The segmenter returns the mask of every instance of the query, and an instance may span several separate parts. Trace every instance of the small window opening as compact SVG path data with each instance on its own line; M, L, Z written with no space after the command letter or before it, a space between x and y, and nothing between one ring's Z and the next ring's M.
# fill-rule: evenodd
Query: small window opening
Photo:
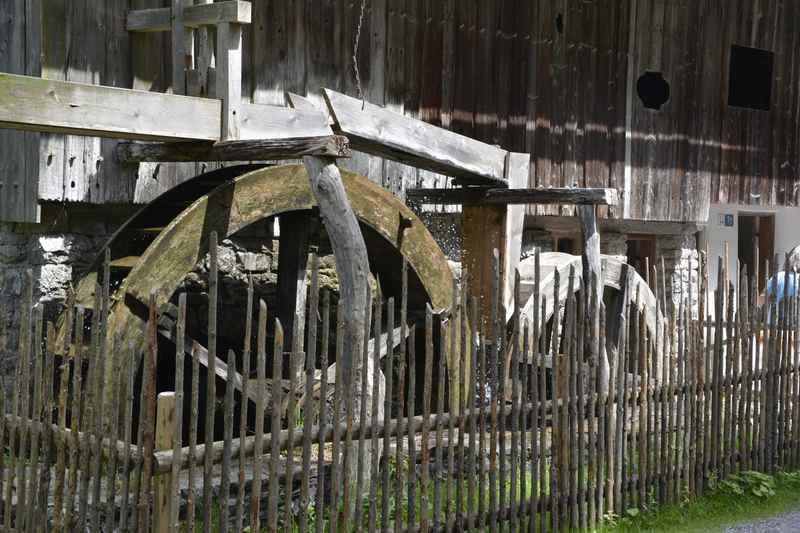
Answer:
M771 95L774 59L774 52L741 46L733 45L731 48L729 68L729 82L728 105L736 107L768 111L771 107Z
M645 108L655 110L659 110L670 99L670 85L664 78L661 72L648 71L639 77L637 84L637 93Z
M564 23L563 14L561 13L557 13L555 21L556 25L556 29L559 34L563 34L564 30Z
M576 244L575 239L568 237L561 237L556 239L556 251L563 253L575 255L577 252L577 248Z
M627 263L634 268L643 278L647 277L648 265L656 265L656 241L654 236L650 235L629 234L627 237Z

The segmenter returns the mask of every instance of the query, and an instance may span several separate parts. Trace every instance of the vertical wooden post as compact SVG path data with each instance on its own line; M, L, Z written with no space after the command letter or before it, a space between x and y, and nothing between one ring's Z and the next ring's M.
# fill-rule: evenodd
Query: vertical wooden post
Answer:
M367 325L367 294L370 289L368 280L369 264L366 247L357 219L347 197L339 170L334 159L307 155L304 159L312 190L320 210L320 214L332 246L339 280L341 312L337 313L343 332L341 358L337 360L337 367L342 369L342 390L347 392L347 413L361 413L358 402L370 400L373 394L377 394L379 406L384 401L379 384L369 381L364 388L359 382L354 382L353 377L359 375L360 362L357 356L363 349L362 345ZM357 478L357 460L347 462L350 470L342 474L353 480ZM357 457L355 448L350 448L346 451L352 459ZM364 486L370 485L367 471ZM365 413L368 418L372 413L367 409ZM368 445L365 453L369 454Z
M354 363L353 354L359 353L365 323L366 311L364 304L369 286L368 282L369 264L366 247L357 219L349 203L339 170L334 159L321 157L307 156L304 161L315 197L333 249L339 279L342 308L343 312L340 316L344 323L343 360L338 364L342 364L345 390L350 386L351 367Z
M462 279L462 283L466 283L469 300L476 297L480 303L482 326L482 331L491 331L491 310L493 277L492 266L493 249L497 249L500 255L499 260L501 271L499 275L499 296L504 294L506 277L504 269L506 254L506 206L486 205L464 205L462 209L462 268L468 279ZM505 299L500 304L505 307ZM498 314L504 316L504 310Z
M583 250L582 257L583 273L582 278L585 287L592 287L597 303L603 302L603 290L604 284L602 280L600 248L600 238L597 221L596 209L595 205L579 205L577 210L583 238ZM599 353L600 375L601 380L599 384L601 392L607 394L609 389L609 381L610 369L606 346L599 346L603 353ZM599 322L599 317L590 315L588 318L593 330L597 330ZM593 287L591 281L594 276L598 280ZM593 338L590 334L587 339Z
M183 10L186 5L191 5L191 0L172 0L171 5L172 10L171 15L172 72L172 90L174 94L185 95L186 93L187 69L192 69L192 30L185 27L183 19Z
M493 251L496 247L500 254L500 292L505 320L509 319L513 310L512 304L515 272L520 260L522 235L526 205L464 205L462 209L462 264L468 276L467 284L469 297L475 297L479 299L482 312L482 323L485 331L490 322L490 308L492 284L492 271L491 260ZM530 154L508 152L506 159L505 174L510 188L523 188L527 186L530 166Z
M503 289L504 299L504 304L506 308L506 319L509 320L514 311L512 303L514 299L515 277L520 260L526 205L517 204L506 206L505 229L506 233L505 244L505 252L503 260L504 278L505 284ZM530 161L530 154L509 152L506 157L505 174L509 188L527 188L529 183Z
M306 293L306 287L305 282L307 267L309 240L312 230L305 214L295 213L288 213L280 216L280 233L277 298L278 316L285 331L285 344L293 353L302 351L304 334ZM295 374L296 368L290 368L290 373Z
M157 415L155 431L155 450L173 450L175 433L176 397L175 392L163 392L158 395L157 402ZM153 529L154 533L168 533L170 528L173 500L171 496L172 488L172 472L156 476L154 480L154 498Z
M217 25L217 35L216 98L222 99L222 123L221 140L231 140L240 138L241 92L242 54L242 28L240 24L232 23L222 23Z

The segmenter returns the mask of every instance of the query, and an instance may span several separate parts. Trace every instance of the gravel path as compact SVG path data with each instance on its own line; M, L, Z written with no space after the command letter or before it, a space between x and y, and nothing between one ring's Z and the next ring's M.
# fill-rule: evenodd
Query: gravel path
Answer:
M751 523L741 524L724 529L725 533L793 533L800 532L800 509L771 518L759 520Z

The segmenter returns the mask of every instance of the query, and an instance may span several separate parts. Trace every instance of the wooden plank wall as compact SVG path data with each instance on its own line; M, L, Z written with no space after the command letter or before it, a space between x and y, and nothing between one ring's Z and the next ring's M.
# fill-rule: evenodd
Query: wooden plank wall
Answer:
M37 169L34 162L38 159L39 141L39 134L35 133L0 130L0 220L21 221L32 221L38 218L38 210L36 183ZM41 74L39 57L40 35L37 25L33 22L39 19L39 0L0 0L0 71L37 76Z
M605 2L578 0L367 0L358 55L363 93L368 100L511 150L532 153L531 186L615 187L625 191L626 201L607 215L632 219L705 222L711 202L796 206L800 167L798 92L800 66L798 4L784 0L617 0ZM253 23L244 30L243 94L260 103L282 104L284 90L315 97L322 86L357 96L352 57L361 3L357 0L260 0L253 3ZM127 35L121 28L125 9L169 5L168 0L37 0L44 4L43 75L129 87L168 90L170 66L169 39L162 34ZM110 142L41 136L39 198L93 203L145 201L202 169L196 166L149 165L137 176L114 165ZM727 107L728 52L732 43L769 49L776 53L772 111L765 112ZM444 177L359 154L345 165L402 194L405 187L445 187ZM658 113L644 109L635 92L636 79L647 70L661 71L670 84L671 98ZM23 69L9 58L22 49L19 23L15 18L16 30L0 35L14 44L0 50L2 70ZM569 209L551 206L531 209L532 214L572 214ZM0 0L0 12L27 4L19 0ZM22 134L2 133L0 150ZM11 213L0 199L0 220ZM25 165L15 158L0 165Z
M671 99L660 112L647 111L633 101L630 200L627 217L649 220L705 220L708 215L708 202L768 206L798 206L800 146L798 142L798 100L800 57L798 50L800 5L795 2L736 0L641 0L634 14L634 76L647 70L661 71L671 85ZM729 49L733 43L775 52L771 111L758 111L728 106Z

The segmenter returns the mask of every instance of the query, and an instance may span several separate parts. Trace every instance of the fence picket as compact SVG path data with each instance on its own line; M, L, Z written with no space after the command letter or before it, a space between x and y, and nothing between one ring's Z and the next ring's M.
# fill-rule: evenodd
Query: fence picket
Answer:
M381 516L381 529L382 533L388 533L391 519L390 496L389 488L394 481L390 478L389 459L390 455L392 410L394 389L393 390L394 374L394 339L395 317L395 302L394 297L390 297L387 302L387 317L386 330L387 334L386 347L386 365L385 369L386 383L383 429L383 443L385 462L382 477ZM438 412L442 412L441 403ZM442 343L445 337L442 333ZM440 444L437 440L437 449ZM398 467L397 462L394 469ZM397 418L403 415L398 414Z
M274 342L272 356L273 362L271 388L271 404L270 408L271 420L271 435L278 435L281 430L281 406L283 402L283 393L281 384L282 372L282 360L284 337L283 329L279 319L275 317L274 326ZM278 533L279 488L279 470L280 452L278 439L272 439L271 443L269 469L269 487L267 532L272 533ZM264 388L265 382L261 381L259 386ZM290 501L285 503L289 505Z
M316 497L315 501L316 533L323 533L324 519L325 471L325 453L324 430L328 426L327 401L328 395L327 391L328 381L327 375L328 369L328 358L330 331L330 292L326 290L323 292L322 307L322 334L320 350L321 371L319 395L319 407L318 411L319 427L317 438L318 473ZM330 417L336 427L336 410ZM312 263L316 269L317 262L315 257ZM315 315L310 315L316 319ZM313 331L310 327L309 332Z
M245 312L245 329L242 353L242 381L239 424L239 438L242 442L247 437L249 402L249 398L253 328L254 294L253 280L252 275L248 275L247 292ZM245 506L246 472L247 456L240 452L239 457L238 486L235 515L235 531L242 531L245 523ZM179 389L176 377L176 390L183 390L182 385ZM179 333L178 339L182 338Z

